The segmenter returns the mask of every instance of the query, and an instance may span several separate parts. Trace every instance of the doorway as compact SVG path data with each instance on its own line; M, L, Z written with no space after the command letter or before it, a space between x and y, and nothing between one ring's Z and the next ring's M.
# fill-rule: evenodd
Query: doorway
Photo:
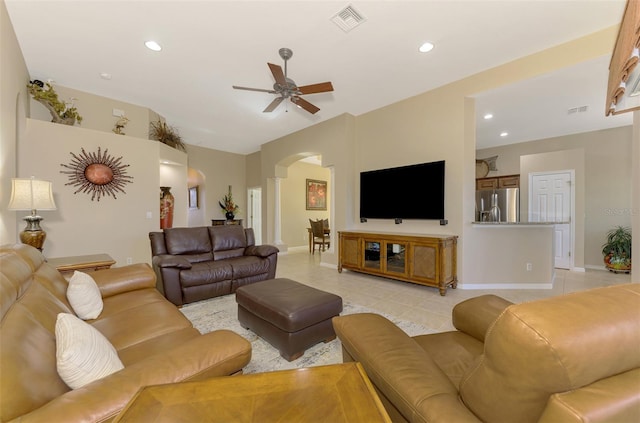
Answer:
M254 232L256 246L262 244L262 225L261 206L262 202L261 195L261 187L248 188L248 200L247 227L253 228Z
M533 173L529 174L529 222L547 222L554 223L554 247L555 267L563 269L573 269L574 231L574 217L575 201L574 170L564 171Z

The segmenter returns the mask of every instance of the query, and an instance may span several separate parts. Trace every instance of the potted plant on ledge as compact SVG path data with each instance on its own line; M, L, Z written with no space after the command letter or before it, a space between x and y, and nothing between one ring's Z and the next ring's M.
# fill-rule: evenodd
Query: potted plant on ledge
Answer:
M618 273L620 272L629 273L631 269L631 244L632 240L630 227L617 226L609 231L607 235L607 240L602 247L602 251L606 268L613 272Z
M60 101L56 92L52 85L49 83L44 83L39 80L32 80L27 86L29 92L35 101L37 101L44 105L50 113L52 117L52 122L62 124L73 126L76 122L81 123L82 119L72 101L71 104Z

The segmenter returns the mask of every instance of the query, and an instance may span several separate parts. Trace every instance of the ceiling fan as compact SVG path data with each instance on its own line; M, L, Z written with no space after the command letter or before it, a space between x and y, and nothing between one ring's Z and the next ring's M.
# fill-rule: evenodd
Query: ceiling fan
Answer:
M297 86L292 79L287 77L287 61L292 57L293 53L291 49L287 48L282 48L278 51L280 56L284 61L284 73L281 66L271 63L267 63L273 75L275 82L272 89L263 89L238 86L233 86L234 89L263 92L279 95L262 112L271 112L284 100L289 98L292 103L312 114L314 114L320 110L319 108L302 98L301 95L329 92L333 91L333 87L331 82L326 82L302 86Z

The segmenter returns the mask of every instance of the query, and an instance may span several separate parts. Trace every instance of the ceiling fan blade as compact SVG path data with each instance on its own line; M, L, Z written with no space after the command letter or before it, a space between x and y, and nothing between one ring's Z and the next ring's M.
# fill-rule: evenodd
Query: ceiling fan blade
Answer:
M282 102L284 98L282 97L276 97L263 111L263 113L270 112L271 112Z
M278 84L284 87L288 85L287 84L285 76L282 69L279 65L268 63L268 65L272 73L277 84Z
M302 94L312 94L317 93L328 92L333 91L333 87L331 82L325 82L303 86L298 87L298 91Z
M293 96L292 98L291 96L291 101L296 105L302 108L308 112L312 114L313 114L317 113L320 109L302 98L297 96Z
M235 89L252 91L265 92L273 94L277 92L273 90L264 89L252 88L247 87L237 86L233 85L235 86L231 86Z

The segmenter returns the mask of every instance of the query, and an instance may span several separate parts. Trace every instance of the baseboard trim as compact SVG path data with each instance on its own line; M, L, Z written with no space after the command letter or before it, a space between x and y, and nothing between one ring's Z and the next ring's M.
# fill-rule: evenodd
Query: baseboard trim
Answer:
M583 267L574 267L570 269L570 271L584 273L586 272L586 269Z
M496 290L503 289L510 290L514 289L518 290L527 289L553 289L553 283L495 283L493 284L458 284L458 288L464 290Z
M585 265L586 270L587 269L598 270L607 271L607 269L603 264L602 266L596 265Z
M301 252L306 251L308 250L308 246L296 246L294 247L290 247L289 246L288 251L293 252Z

